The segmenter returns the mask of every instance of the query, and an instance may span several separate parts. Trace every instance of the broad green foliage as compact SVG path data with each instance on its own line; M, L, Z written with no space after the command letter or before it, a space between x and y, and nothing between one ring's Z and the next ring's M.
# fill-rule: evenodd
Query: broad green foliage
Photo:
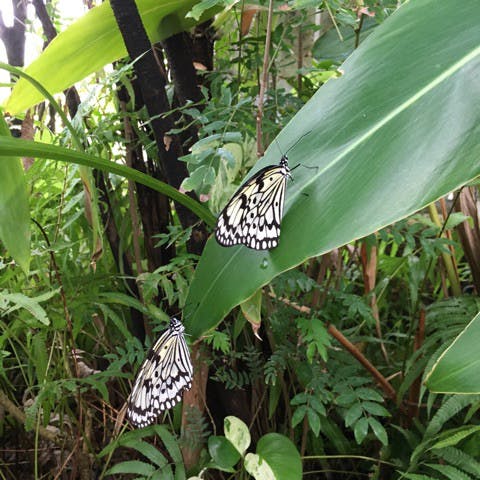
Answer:
M257 480L294 480L302 478L302 466L300 457L293 443L285 436L275 433L267 434L258 440L256 454L246 452L250 445L250 435L247 427L238 417L225 417L224 423L225 437L209 437L209 452L213 460L209 467L235 473L235 466L242 456L245 470Z
M50 132L42 109L35 110L36 142L0 137L0 170L10 156L34 156L32 168L21 173L32 198L22 223L34 217L30 273L11 262L22 257L0 239L0 399L9 398L26 415L23 423L7 410L0 427L9 446L17 438L22 448L32 437L32 477L46 476L39 457L43 440L40 427L55 427L67 438L76 438L98 478L125 477L185 480L211 477L271 479L321 478L325 471L352 478L480 479L479 395L436 394L440 391L478 392L476 373L480 300L459 231L464 224L476 225L467 213L451 212L450 199L406 216L479 174L479 8L476 2L409 2L382 24L398 2L366 0L361 5L336 0L287 2L275 2L269 82L264 104L262 144L270 146L264 158L256 164L258 78L262 70L266 14L265 2L249 2L256 13L247 29L241 3L219 0L181 2L138 0L149 33L163 19L153 39L195 23L205 8L228 6L217 23L214 72L202 73L202 101L174 108L176 123L170 134L187 135L189 128L198 128L199 140L183 158L189 173L181 188L197 193L201 204L166 184L122 165L125 156L124 117L114 93L123 85L133 97L132 63L118 64L112 74L100 73L67 130ZM190 209L211 228L219 211L251 169L274 163L306 132L289 154L294 180L287 185L287 202L280 247L260 254L243 248L221 248L210 240L201 259L187 252L193 228L183 229L173 207L169 225L154 240L157 248L169 248L168 262L149 272L141 220L131 216L132 199L125 178L147 185ZM208 369L208 384L198 409L184 403L167 412L160 424L140 430L116 429L133 376L170 315L181 313L195 360ZM124 52L105 3L71 26L31 67L53 92ZM111 252L108 241L93 270L91 263L92 228L85 217L84 194L77 164L107 171L109 218L117 226L118 244ZM316 58L297 71L298 34L328 29L324 15L333 23L329 33L303 47ZM155 159L146 113L131 112L139 149ZM9 101L16 109L42 98L22 79ZM150 329L144 342L131 333L142 321ZM201 452L190 470L182 462L191 452ZM393 395L380 388L379 376L390 383ZM84 153L70 149L74 144L88 145ZM63 75L50 75L61 60ZM322 25L313 22L320 5ZM376 375L358 360L369 360ZM126 272L124 258L129 258L132 274ZM102 31L110 39L100 47ZM63 468L73 468L73 454ZM349 56L357 39L360 47ZM332 326L344 339L332 335Z
M461 333L442 355L429 373L426 380L428 388L433 391L447 393L453 392L458 393L480 393L480 380L478 377L478 371L480 359L478 356L478 340L480 337L480 314L478 314Z
M303 135L309 132L290 153L290 163L316 167L316 172L300 167L294 171L294 181L288 185L280 246L269 252L256 252L243 247L222 248L211 238L198 265L186 304L186 327L195 339L217 325L228 312L277 275L312 257L369 234L414 212L480 174L478 133L480 122L480 98L477 94L480 77L474 74L480 67L480 43L477 33L478 3L470 1L461 3L425 1L407 3L375 30L341 67L342 77L327 82L282 131L277 140L285 150ZM278 147L275 141L252 171L279 161Z

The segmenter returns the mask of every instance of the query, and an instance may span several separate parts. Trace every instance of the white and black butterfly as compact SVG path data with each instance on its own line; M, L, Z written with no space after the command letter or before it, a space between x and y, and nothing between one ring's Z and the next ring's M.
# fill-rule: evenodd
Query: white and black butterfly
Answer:
M260 170L247 180L236 192L219 215L215 230L215 238L221 246L230 246L241 244L256 250L270 250L278 245L280 234L280 225L282 220L287 180L291 177L291 171L297 167L289 168L288 157L284 153L278 165L267 166ZM312 131L308 131L300 137L286 153L298 144L300 140Z
M171 408L179 402L184 391L191 388L193 369L188 348L184 336L184 326L178 319L172 317L168 328L163 331L148 353L137 374L132 391L127 402L127 415L131 423L135 426L141 428L153 423L161 412Z
M291 177L287 155L282 155L279 165L267 166L260 170L245 182L236 192L219 215L215 231L215 236L219 244L223 246L232 246L238 244L243 244L250 248L258 250L265 250L275 248L278 244L280 233L280 226L283 214L284 201L287 179Z

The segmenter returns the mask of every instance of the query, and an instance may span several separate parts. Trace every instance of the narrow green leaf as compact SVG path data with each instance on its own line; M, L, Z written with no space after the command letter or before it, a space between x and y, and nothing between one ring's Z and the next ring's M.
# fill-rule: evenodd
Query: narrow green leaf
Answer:
M97 303L108 303L122 305L134 308L139 311L145 314L149 315L149 311L138 299L134 298L129 295L119 292L100 292L96 297Z
M438 480L438 478L420 474L419 474L408 473L403 475L403 478L410 480Z
M185 471L183 463L183 459L182 454L180 450L179 445L177 440L167 428L161 425L155 425L151 428L153 428L154 432L158 435L165 446L169 455L175 463L176 472L176 476L181 472L185 477Z
M443 464L441 465L429 464L425 464L429 467L437 471L451 480L472 480L472 478L464 472L457 468L452 466Z
M362 403L362 408L368 412L373 415L380 416L390 416L390 414L387 409L380 404L375 402L367 401L366 401Z
M144 456L151 462L157 466L157 467L162 468L169 464L164 455L153 445L144 441L138 441L134 444L134 448Z
M468 427L466 428L462 427L459 431L455 432L449 431L445 438L439 441L432 445L431 449L438 449L445 448L451 446L456 445L465 438L473 434L478 432L480 430L480 426L476 426L472 427Z
M269 385L269 393L268 397L269 401L268 406L268 418L271 419L277 408L282 391L280 381Z
M38 384L42 384L46 380L46 376L48 364L48 350L47 345L45 339L45 332L41 331L33 335L32 339L33 355L32 359L35 367L38 383Z
M297 408L296 408L292 417L292 427L296 426L302 421L305 416L307 412L307 407L306 405L302 405Z
M29 209L27 187L22 165L18 156L19 152L11 152L11 154L5 157L0 163L0 240L13 258L20 266L25 273L28 273L30 258L30 214ZM6 138L11 139L11 135L2 113L0 109L0 138Z
M16 310L20 308L24 308L26 310L37 320L41 323L45 325L49 325L50 321L45 310L43 308L36 300L25 295L20 293L6 293L4 294L0 294L1 297L13 305L8 308L5 313L7 314Z
M126 178L142 184L162 193L186 207L198 216L209 225L213 225L216 221L210 211L203 205L189 197L181 193L173 187L150 176L136 170L123 165L84 153L53 145L37 142L18 139L8 138L0 136L0 157L8 157L14 154L39 158L45 158L83 165L122 176ZM4 158L0 158L0 166L5 160Z
M139 461L134 460L122 462L116 465L109 469L106 473L108 475L113 475L125 473L138 474L146 476L150 476L154 473L155 469L152 465Z
M365 438L368 432L368 427L369 425L368 420L366 417L362 417L356 423L354 429L354 433L357 444L361 444Z
M321 421L319 416L312 408L308 408L307 413L308 422L311 429L315 436L319 437L318 436L320 432L321 425Z
M361 387L361 388L356 389L355 392L358 397L363 400L368 400L378 402L383 402L384 400L381 394L377 391L370 388ZM337 401L338 403L338 398Z
M368 422L373 432L377 438L379 440L380 440L383 445L387 446L388 444L388 436L386 431L382 424L379 421L372 417L368 417Z

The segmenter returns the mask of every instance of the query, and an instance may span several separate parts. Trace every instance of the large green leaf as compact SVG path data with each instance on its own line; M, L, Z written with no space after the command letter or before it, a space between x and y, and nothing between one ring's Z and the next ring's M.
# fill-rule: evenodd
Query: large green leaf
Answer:
M108 1L91 10L58 35L48 46L43 53L26 68L26 73L33 77L45 87L51 94L59 92L92 73L97 71L107 64L127 56L126 50ZM217 7L204 11L199 21L184 17L199 0L135 0L149 38L153 44L187 29L212 17L220 9ZM17 114L43 100L43 96L28 82L23 78L18 81L5 105L5 110L12 114Z
M18 157L18 152L11 152L0 164L0 240L9 253L25 272L28 272L30 259L30 217L26 182L22 166L21 161ZM0 115L0 139L7 139L12 140L9 129L2 115Z
M186 304L185 322L188 333L197 338L220 322L229 311L278 274L299 264L307 259L369 234L416 211L480 174L480 37L478 30L480 3L474 0L460 2L424 0L407 3L372 33L342 66L343 75L322 87L279 135L278 142L284 151L309 131L289 154L291 163L317 167L316 171L300 167L294 171L294 182L288 185L280 246L269 252L256 252L241 246L223 248L210 239L198 265ZM254 169L279 162L278 148L275 142Z
M257 454L248 453L245 458L245 469L257 480L300 480L302 477L302 464L300 456L295 446L290 439L283 435L276 433L269 433L260 438L257 445Z
M476 369L480 366L480 358L478 346L480 339L480 314L478 314L440 357L428 375L426 382L427 387L432 391L446 393L480 393L480 378Z

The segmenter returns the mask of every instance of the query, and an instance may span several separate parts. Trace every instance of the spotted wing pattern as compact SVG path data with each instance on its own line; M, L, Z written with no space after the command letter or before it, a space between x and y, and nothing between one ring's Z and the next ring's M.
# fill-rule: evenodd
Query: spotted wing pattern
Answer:
M283 156L279 165L271 166L263 168L241 186L228 203L219 216L215 232L215 236L219 244L223 246L232 246L238 244L243 244L250 248L258 250L268 250L277 246L280 234L280 226L282 218L287 178L291 177L287 157Z
M161 412L171 408L180 401L183 391L191 388L193 369L188 348L184 336L184 326L180 321L173 317L168 328L162 332L159 338L148 353L137 374L132 391L127 402L127 415L131 423L136 427L142 428L154 422Z

